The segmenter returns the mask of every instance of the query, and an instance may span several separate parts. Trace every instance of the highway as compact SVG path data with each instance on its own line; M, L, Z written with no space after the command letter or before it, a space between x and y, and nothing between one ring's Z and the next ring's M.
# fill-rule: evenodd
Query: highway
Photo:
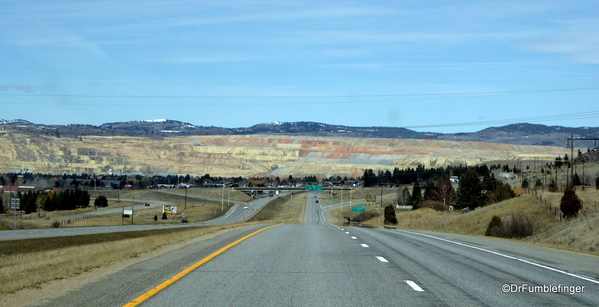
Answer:
M306 208L304 214L304 224L313 225L324 225L328 218L324 216L326 211L324 207L323 200L320 196L320 193L316 192L313 192L308 195L306 203Z
M64 228L31 229L17 230L6 230L0 231L0 241L5 240L13 240L50 237L97 234L119 232L151 230L190 227L223 225L236 223L248 220L256 214L271 201L277 197L266 197L253 200L247 203L235 202L234 206L227 211L223 216L207 221L195 223L184 223L173 225L135 225L111 226ZM102 209L83 215L121 214L123 208L113 208L111 209ZM143 205L136 205L135 210L150 208ZM63 219L79 217L81 215L74 215L61 217ZM154 201L150 201L156 205L162 205L162 202ZM282 197L288 194L284 192L279 194Z
M255 225L233 230L212 238L139 263L47 302L43 306L194 306L513 306L599 306L599 257L488 238L429 232L351 227L346 228L328 225L320 205L312 195L307 199L304 225L279 225L265 230L266 225Z

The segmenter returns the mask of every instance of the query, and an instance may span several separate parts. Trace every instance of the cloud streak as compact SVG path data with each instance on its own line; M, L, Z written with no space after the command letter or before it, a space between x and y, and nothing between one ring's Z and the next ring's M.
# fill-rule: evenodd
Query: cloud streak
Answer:
M21 92L30 93L34 92L34 88L28 85L21 84L1 85L0 83L0 92L4 92L14 90Z

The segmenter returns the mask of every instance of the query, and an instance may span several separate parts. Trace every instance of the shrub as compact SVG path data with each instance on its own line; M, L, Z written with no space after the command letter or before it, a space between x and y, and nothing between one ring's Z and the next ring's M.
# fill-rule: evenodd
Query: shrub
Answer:
M59 221L56 221L52 222L50 226L53 228L59 228L61 227L61 223Z
M444 206L443 202L436 201L432 201L428 200L430 201L425 201L422 205L422 207L429 208L431 208L437 211L445 211L446 209L445 204Z
M398 224L395 211L395 208L392 206L394 205L389 205L385 207L384 214L384 224L387 225L389 224L396 225Z
M576 217L579 211L582 207L582 203L576 194L574 190L573 186L568 186L570 187L566 188L560 202L560 210L562 211L564 218Z
M517 238L519 239L534 235L537 227L536 221L534 218L522 213L511 214L504 223L499 216L493 216L489 224L485 234L486 236L490 236L506 238Z
M534 235L536 228L536 221L534 218L522 213L512 214L508 220L504 224L504 237L509 238L523 238Z
M102 195L99 195L94 201L94 205L97 207L107 207L108 205L108 201L106 197Z
M375 212L363 212L361 213L360 213L351 220L354 222L362 222L367 221L380 215L379 213Z
M502 237L504 232L503 225L501 218L497 216L493 216L491 220L485 233L485 236L487 236Z

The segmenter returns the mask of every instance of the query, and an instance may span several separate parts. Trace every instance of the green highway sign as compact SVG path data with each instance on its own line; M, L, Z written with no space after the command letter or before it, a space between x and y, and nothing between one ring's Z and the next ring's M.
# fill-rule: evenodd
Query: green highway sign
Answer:
M366 207L364 206L356 206L351 208L352 212L364 212L366 211Z
M323 186L320 184L316 185L306 185L306 190L309 191L321 191L323 190Z

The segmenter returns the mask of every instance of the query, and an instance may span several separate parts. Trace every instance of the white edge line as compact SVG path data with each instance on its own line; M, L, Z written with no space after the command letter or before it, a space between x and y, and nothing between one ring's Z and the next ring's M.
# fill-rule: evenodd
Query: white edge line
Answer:
M234 209L232 210L230 210L230 212L224 216L224 219L228 218L239 206L239 204L236 204Z
M415 291L420 292L424 292L424 291L419 285L414 282L410 280L405 280L406 283Z
M458 242L429 235L402 230L398 230L398 231L427 237L438 240L451 243L462 246L478 250L496 255L521 262L535 266L566 275L597 284L599 284L599 281L589 278L571 273L561 270L544 265L540 264L527 260L511 256L497 252L489 250L466 244Z

